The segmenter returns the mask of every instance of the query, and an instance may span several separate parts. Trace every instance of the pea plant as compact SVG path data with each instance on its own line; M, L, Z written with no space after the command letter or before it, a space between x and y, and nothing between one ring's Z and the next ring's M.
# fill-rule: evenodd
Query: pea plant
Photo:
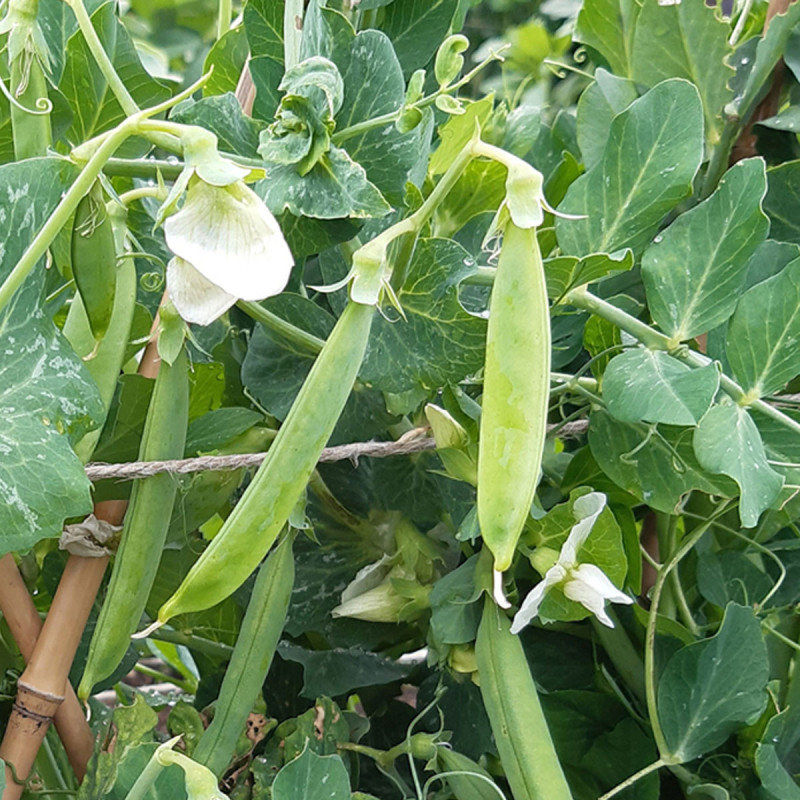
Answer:
M664 0L262 0L228 1L2 0L0 7L0 623L2 800L67 797L79 800L610 800L797 800L800 796L800 233L800 2Z

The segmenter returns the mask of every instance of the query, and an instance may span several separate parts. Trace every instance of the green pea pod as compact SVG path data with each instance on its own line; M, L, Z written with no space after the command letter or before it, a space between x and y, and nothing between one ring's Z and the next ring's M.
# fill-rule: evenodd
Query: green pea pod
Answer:
M529 513L539 476L545 439L550 377L550 322L543 264L534 228L523 229L509 222L506 228L490 302L478 460L477 509L482 538L494 557L495 569L502 572L510 567L519 537Z
M37 56L23 52L18 54L11 64L11 86L13 91L20 86L26 86L17 98L19 105L11 103L10 112L15 159L19 160L46 155L47 149L51 142L51 124L50 113L46 110L50 104L48 97L48 87L44 70Z
M107 212L100 182L96 181L76 209L71 246L73 275L90 323L91 329L96 339L100 339L108 328L112 314L116 285L116 247L112 222Z
M193 754L193 758L213 771L216 775L221 775L236 750L237 741L245 726L248 715L260 693L278 644L285 621L294 580L294 562L292 548L294 534L290 533L280 543L260 568L238 636L237 643L224 677L212 722L201 738Z
M462 754L444 747L437 747L437 759L443 771L448 773L445 778L457 800L500 800L504 796L488 772L477 763Z
M176 475L161 473L136 482L124 521L121 543L116 556L108 591L90 645L88 660L78 691L79 698L86 700L95 684L112 674L121 661L130 643L130 636L137 628L155 577L170 520L177 487ZM140 460L148 461L178 458L184 454L189 398L188 364L185 348L172 366L161 363L149 407L139 454Z
M476 652L481 692L503 767L515 800L572 800L572 796L559 762L539 700L536 688L519 637L510 633L510 621L491 599L487 596L476 641Z
M349 396L363 358L375 309L371 306L351 301L337 322L304 383L264 462L243 496L210 544L173 595L159 610L158 622L162 624L178 614L203 610L223 600L240 587L265 555L281 531L310 479L323 448L328 440Z

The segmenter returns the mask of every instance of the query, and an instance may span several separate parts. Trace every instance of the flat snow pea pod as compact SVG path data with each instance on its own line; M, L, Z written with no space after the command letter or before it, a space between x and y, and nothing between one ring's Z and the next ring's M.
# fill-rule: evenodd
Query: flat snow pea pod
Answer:
M482 538L494 557L496 570L502 572L510 567L519 537L529 513L539 476L545 439L549 389L551 333L544 271L535 228L522 229L510 222L506 227L491 298L487 337L478 462L477 511Z
M79 698L86 700L94 686L113 672L121 661L130 643L130 637L138 625L154 580L169 524L177 487L177 477L168 473L161 473L139 481L134 485L108 590L90 645L88 660L78 691ZM164 362L160 364L143 432L139 458L146 461L180 458L184 454L189 402L188 360L184 348L171 366Z
M478 764L463 754L440 746L437 750L437 759L446 780L450 787L456 800L501 800L505 797L488 772Z
M10 112L15 158L18 160L45 155L51 142L51 117L47 109L51 106L48 96L48 85L43 68L37 56L30 57L24 53L20 53L13 60L11 66L11 88L26 86L16 99L18 104L10 103Z
M76 209L71 246L73 275L90 323L91 329L96 339L101 338L107 329L111 318L116 288L117 254L114 232L111 219L107 212L101 184L97 180Z
M476 652L481 692L503 767L515 800L572 800L572 796L559 762L519 637L510 633L510 623L505 613L487 596L477 637Z
M291 531L278 545L260 568L238 636L236 646L225 673L212 722L203 735L193 754L193 758L220 776L235 752L237 742L245 728L247 717L260 693L279 641L285 622L294 581L294 561L292 547L294 535Z
M159 610L158 622L162 624L178 614L203 610L223 600L241 586L268 551L285 524L310 479L321 452L330 437L351 391L364 355L375 307L351 301L337 322L305 381L256 476L213 540L173 595Z

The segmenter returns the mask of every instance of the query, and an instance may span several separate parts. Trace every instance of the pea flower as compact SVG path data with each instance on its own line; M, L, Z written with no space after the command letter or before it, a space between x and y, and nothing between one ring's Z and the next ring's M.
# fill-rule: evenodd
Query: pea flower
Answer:
M579 603L596 616L601 623L613 629L614 625L605 610L605 601L632 605L633 600L618 589L597 565L588 563L578 563L577 554L588 538L595 523L606 505L605 494L593 492L576 499L573 508L577 520L562 548L555 564L547 570L544 578L525 598L512 623L511 632L516 634L535 617L548 589L558 585L568 599Z
M189 182L183 207L164 221L165 241L175 257L168 264L166 277L169 296L180 314L187 322L208 325L239 300L257 301L281 292L287 283L293 264L293 257L276 220L258 195L240 179L223 185L216 185L193 175Z

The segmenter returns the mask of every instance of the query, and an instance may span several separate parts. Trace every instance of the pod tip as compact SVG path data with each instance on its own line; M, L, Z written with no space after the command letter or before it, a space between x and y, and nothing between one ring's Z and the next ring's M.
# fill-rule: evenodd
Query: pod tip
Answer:
M143 639L147 638L156 630L164 625L164 622L157 620L143 630L139 632L132 634L131 639Z
M505 596L503 586L503 572L493 568L493 597L496 604L503 609L507 609L511 607L511 604Z

